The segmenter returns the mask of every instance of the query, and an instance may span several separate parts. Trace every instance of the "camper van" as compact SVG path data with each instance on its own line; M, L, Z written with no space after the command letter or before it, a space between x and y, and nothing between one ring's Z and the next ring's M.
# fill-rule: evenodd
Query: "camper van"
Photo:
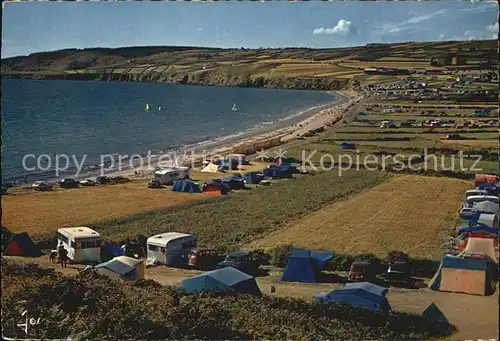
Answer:
M175 232L169 232L153 236L147 239L147 256L148 260L151 259L158 263L173 266L180 264L186 261L187 263L187 255L190 249L196 246L197 238L193 235Z
M57 233L58 245L62 244L65 249L70 260L76 263L96 262L100 262L102 240L100 234L93 230L87 227L68 227L58 229Z
M176 181L184 178L189 175L189 167L173 167L171 168L162 169L154 171L154 179L152 179L156 181L162 185L172 185Z
M485 201L490 201L494 203L499 204L499 198L496 196L482 195L478 195L476 196L471 196L467 197L465 202L464 207L473 207L474 204L479 203Z
M467 198L473 196L477 196L488 195L488 192L484 190L477 189L473 189L471 190L466 190L465 193L465 198Z

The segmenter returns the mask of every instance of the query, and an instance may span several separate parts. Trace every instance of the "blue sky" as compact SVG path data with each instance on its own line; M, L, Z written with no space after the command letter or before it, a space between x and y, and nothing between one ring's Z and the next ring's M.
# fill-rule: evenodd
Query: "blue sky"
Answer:
M208 3L156 2L51 2L6 3L3 12L2 57L68 48L129 46L136 45L170 45L250 48L267 47L337 47L363 45L368 43L383 42L495 39L498 29L497 17L498 5L494 2L435 1L375 2L265 2L233 2Z

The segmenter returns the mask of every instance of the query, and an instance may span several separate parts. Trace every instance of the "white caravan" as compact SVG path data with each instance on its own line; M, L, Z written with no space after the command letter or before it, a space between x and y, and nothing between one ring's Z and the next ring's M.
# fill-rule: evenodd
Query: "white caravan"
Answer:
M162 185L172 185L176 181L184 178L189 175L189 167L173 167L171 168L167 168L154 171L154 180L159 182Z
M70 227L58 229L57 233L58 245L62 244L66 250L69 259L75 263L100 262L102 240L100 234L90 228L81 226L83 227Z
M196 246L197 239L196 236L188 234L175 232L169 232L153 236L147 239L147 255L148 261L153 260L158 263L173 266L182 263L183 258L191 248Z

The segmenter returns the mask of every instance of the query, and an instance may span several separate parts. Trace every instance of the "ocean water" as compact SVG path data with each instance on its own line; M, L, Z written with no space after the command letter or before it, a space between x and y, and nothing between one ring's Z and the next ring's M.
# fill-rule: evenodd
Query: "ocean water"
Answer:
M48 170L41 170L36 164L36 158L43 154L51 155L65 154L80 161L86 155L84 165L99 165L102 154L115 154L126 155L151 153L156 154L184 146L210 141L230 140L252 134L268 131L298 122L311 112L310 108L335 103L339 98L331 93L316 91L236 88L143 83L2 79L2 178L6 183L17 177L28 175L30 181L54 176L54 160ZM38 168L27 172L23 167L23 157L28 154L34 154L25 162L28 167ZM40 158L40 165L44 168L50 166L45 158ZM233 103L238 107L236 111L232 111ZM145 110L146 103L150 105L149 111ZM65 161L61 159L62 167Z

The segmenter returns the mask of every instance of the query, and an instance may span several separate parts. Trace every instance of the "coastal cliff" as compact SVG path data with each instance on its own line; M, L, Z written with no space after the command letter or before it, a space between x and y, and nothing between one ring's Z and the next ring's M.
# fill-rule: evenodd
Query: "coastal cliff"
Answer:
M466 51L470 54L487 55L497 62L497 43L494 39L481 41L375 44L355 47L322 49L298 48L221 49L217 48L164 46L70 49L48 52L33 53L29 55L2 59L2 77L11 78L145 82L223 86L255 87L320 90L339 90L351 88L353 84L362 82L368 76L363 72L366 67L391 67L421 70L431 67L431 62L436 55L456 51ZM444 70L449 67L432 66L434 70Z

